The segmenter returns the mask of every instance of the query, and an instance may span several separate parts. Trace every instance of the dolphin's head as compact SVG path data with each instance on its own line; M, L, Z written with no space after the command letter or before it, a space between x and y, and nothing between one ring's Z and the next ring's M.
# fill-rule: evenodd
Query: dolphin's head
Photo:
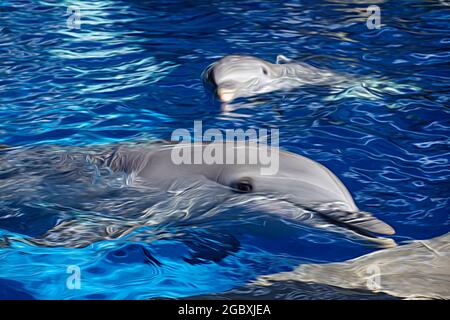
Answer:
M275 174L271 175L262 174L260 165L225 165L211 177L218 183L227 187L234 192L245 194L251 198L259 199L271 197L280 203L269 209L276 213L283 215L283 206L288 203L297 207L314 213L330 223L352 231L372 243L386 247L395 246L395 242L391 239L375 236L375 234L381 234L390 235L395 234L395 230L389 225L378 219L368 212L360 211L356 205L350 193L343 183L327 168L312 160L292 153L279 151L279 168Z
M263 93L265 87L277 77L276 70L272 64L256 57L237 55L230 55L223 58L208 67L203 74L204 80L214 86L216 91L217 97L223 102L229 102L238 97L250 96L257 93Z
M214 173L212 177L216 182L229 188L235 192L244 193L251 195L272 195L278 198L282 198L300 205L305 205L332 202L340 202L344 204L347 209L353 211L358 210L348 190L338 178L330 171L325 167L314 161L299 155L279 150L277 150L278 154L272 153L270 158L272 170L265 172L263 168L268 169L268 165L256 164L245 164L223 165L220 169L220 174ZM240 149L234 150L238 153ZM278 162L275 166L274 162Z
M339 225L344 225L353 230L357 230L361 234L373 233L386 234L393 234L394 230L388 225L368 213L360 211L354 202L350 193L344 185L332 172L322 165L305 157L271 147L270 156L266 148L260 144L252 146L236 146L232 143L216 144L205 144L197 150L189 144L183 144L172 146L154 153L149 157L138 156L147 164L142 166L137 175L161 188L168 186L174 192L191 189L195 186L203 185L209 192L225 197L231 193L244 194L246 199L256 199L270 197L303 208L313 208L318 214ZM195 152L200 152L204 155L218 154L222 155L212 163L181 163L179 156L186 157L192 161L195 157ZM230 164L226 157L231 154L237 157L242 154L241 163L234 161ZM127 162L138 163L131 157L127 156ZM255 161L250 161L250 154L252 154Z
M260 195L275 195L279 197L288 198L299 204L304 204L330 202L341 202L346 204L348 210L358 210L349 192L343 184L332 172L322 165L308 158L289 152L280 150L278 147L255 143L239 145L232 142L218 142L198 145L187 143L171 144L155 149L151 152L146 149L121 149L115 152L109 165L114 171L121 171L132 172L148 181L156 183L160 186L165 185L172 186L174 182L198 181L199 177L226 188L231 192L236 192Z

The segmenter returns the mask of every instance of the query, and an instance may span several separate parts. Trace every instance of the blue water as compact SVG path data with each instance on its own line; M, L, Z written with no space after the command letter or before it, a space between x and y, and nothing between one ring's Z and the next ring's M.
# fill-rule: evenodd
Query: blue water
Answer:
M193 128L193 120L203 120L203 128L279 128L281 148L312 158L327 166L346 184L359 207L392 225L398 231L392 238L401 244L410 239L427 239L449 232L450 118L450 6L448 1L376 1L381 9L381 29L367 29L365 1L118 1L63 1L13 0L0 3L0 143L22 150L46 150L51 154L51 148L94 148L100 145L169 139L175 128ZM161 297L173 298L221 292L241 286L261 275L291 270L300 263L343 261L376 250L340 234L292 224L276 216L264 216L247 207L234 206L223 210L229 218L186 222L175 229L165 228L160 237L153 237L159 227L145 229L146 237L97 241L83 248L39 246L22 240L42 234L73 214L110 215L99 203L116 203L105 208L121 208L118 199L128 204L134 191L111 187L104 194L89 196L88 184L83 183L41 190L14 171L14 159L12 167L0 165L0 235L8 239L0 248L0 298L55 299L139 299ZM224 55L234 53L254 55L273 62L279 54L356 78L355 84L336 93L329 88L304 87L288 92L278 92L236 102L233 112L225 112L204 87L200 76L203 69ZM81 29L69 29L66 24L68 5L80 6ZM67 288L67 266L80 266L81 289ZM44 166L35 168L32 177L49 174ZM83 202L75 210L71 202Z

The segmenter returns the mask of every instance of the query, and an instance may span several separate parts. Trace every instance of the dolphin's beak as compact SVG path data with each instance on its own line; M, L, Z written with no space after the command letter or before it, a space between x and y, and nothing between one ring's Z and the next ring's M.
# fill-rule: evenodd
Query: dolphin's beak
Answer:
M217 95L219 99L223 102L229 102L233 100L235 92L235 90L222 88L219 88L217 91Z

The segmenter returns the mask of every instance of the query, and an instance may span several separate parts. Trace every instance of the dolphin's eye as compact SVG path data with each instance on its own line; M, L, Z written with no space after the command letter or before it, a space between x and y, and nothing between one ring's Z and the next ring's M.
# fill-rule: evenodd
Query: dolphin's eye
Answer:
M243 178L233 183L231 187L236 191L238 192L247 193L251 192L253 190L253 186L252 181L250 178Z
M262 67L262 71L264 75L268 75L268 70L264 67Z

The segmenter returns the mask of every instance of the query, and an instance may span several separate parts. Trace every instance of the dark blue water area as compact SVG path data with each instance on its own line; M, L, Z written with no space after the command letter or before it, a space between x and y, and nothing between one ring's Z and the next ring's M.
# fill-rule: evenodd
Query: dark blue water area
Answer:
M400 244L413 239L429 239L449 232L450 152L450 6L448 1L374 1L381 9L381 28L369 30L367 24L366 1L118 1L61 1L13 0L0 3L0 144L21 148L49 150L49 146L81 147L87 150L95 146L140 141L170 140L173 130L180 128L193 129L193 120L203 120L203 129L276 128L280 129L280 147L324 164L340 178L351 192L359 208L372 213L395 228L394 240ZM347 260L377 250L333 231L292 224L274 216L256 216L251 224L242 210L230 208L229 217L238 216L235 220L217 219L200 226L193 222L184 229L176 229L168 238L103 240L81 248L37 245L24 240L43 234L63 220L68 210L63 201L40 200L18 180L14 193L6 181L16 174L16 169L0 167L0 240L0 280L0 299L139 299L163 297L175 298L226 291L245 284L261 275L291 270L301 263L321 263ZM209 65L226 54L248 54L273 62L278 54L344 75L354 80L345 88L306 86L286 92L277 92L235 101L233 111L227 112L203 85L200 73ZM68 29L67 7L79 6L81 15L81 29ZM75 265L81 269L81 289L70 289L68 267Z

